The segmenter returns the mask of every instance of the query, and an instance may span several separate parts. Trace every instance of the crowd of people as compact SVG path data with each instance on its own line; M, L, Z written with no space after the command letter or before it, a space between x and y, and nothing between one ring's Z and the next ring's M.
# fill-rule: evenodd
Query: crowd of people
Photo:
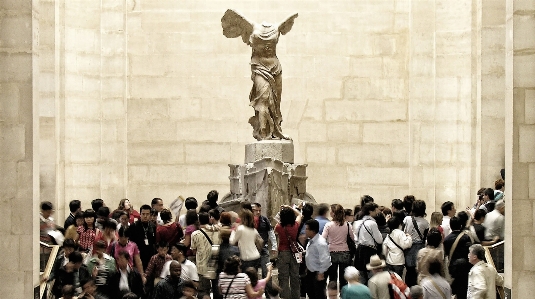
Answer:
M53 206L49 201L41 203L41 242L62 246L50 274L42 278L51 285L54 298L107 299L133 298L162 299L172 298L227 299L265 298L270 299L312 299L359 298L390 299L398 291L398 297L450 299L453 295L457 298L495 298L495 286L503 284L503 279L492 266L486 263L484 247L503 241L505 206L503 192L504 183L501 179L495 182L495 188L482 188L473 207L457 212L455 204L449 201L443 203L439 212L432 212L428 223L425 202L410 195L391 201L390 207L379 206L369 194L362 197L359 205L347 210L339 204L312 203L302 202L298 205L283 205L271 222L265 215L259 203L242 202L240 212L226 211L218 205L218 192L212 189L200 206L195 198L189 196L184 203L186 214L173 216L170 210L165 208L162 199L157 198L135 210L128 199L121 199L116 210L110 211L102 199L92 200L90 208L83 210L80 201L74 200L69 203L70 212L62 228L52 220ZM274 267L278 270L277 283L271 278Z

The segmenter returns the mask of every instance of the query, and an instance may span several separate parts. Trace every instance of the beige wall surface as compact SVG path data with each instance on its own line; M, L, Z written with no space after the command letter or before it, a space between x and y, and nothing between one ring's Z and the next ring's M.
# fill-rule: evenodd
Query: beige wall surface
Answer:
M282 128L295 141L295 163L308 163L308 190L317 200L352 207L362 194L370 194L381 204L388 205L392 199L411 194L428 202L428 213L448 199L465 207L480 186L491 186L503 165L503 142L499 141L490 151L479 142L491 133L481 128L488 119L482 111L501 109L499 105L481 103L486 86L493 87L492 83L476 85L483 73L491 80L500 76L499 61L484 63L479 54L491 43L497 43L490 35L498 24L488 24L489 30L482 30L481 12L487 8L478 1L465 0L317 1L192 1L157 0L98 1L60 1L56 22L58 87L53 118L56 142L40 163L55 161L56 168L42 184L43 190L54 190L60 207L72 199L81 199L87 208L90 200L101 197L114 208L122 197L129 197L136 207L160 196L168 203L179 194L203 199L209 190L218 189L222 195L229 190L228 163L243 163L245 144L254 142L248 119L254 112L247 102L251 86L249 62L251 49L239 39L228 39L223 36L220 21L226 9L234 8L253 21L279 22L292 13L300 13L290 33L280 38L276 52L283 66ZM488 55L499 56L499 48Z

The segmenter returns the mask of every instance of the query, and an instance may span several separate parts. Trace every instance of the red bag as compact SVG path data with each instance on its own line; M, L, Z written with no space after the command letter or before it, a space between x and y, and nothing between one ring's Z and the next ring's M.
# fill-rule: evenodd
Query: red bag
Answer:
M390 297L393 299L411 299L410 294L410 289L405 283L402 279L401 279L394 273L390 272L390 277L391 277L390 281L389 286Z

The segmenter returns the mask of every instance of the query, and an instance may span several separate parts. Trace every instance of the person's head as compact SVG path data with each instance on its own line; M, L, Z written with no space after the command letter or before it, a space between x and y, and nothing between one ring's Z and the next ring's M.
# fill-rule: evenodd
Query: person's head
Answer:
M251 282L251 284L254 288L257 285L258 281L258 273L256 269L257 268L252 267L248 267L247 269L246 267L245 273L249 278Z
M425 201L421 200L416 200L413 202L412 209L412 215L415 217L425 217L426 205Z
M197 290L193 281L189 280L188 280L184 282L182 286L182 295L187 298L194 298L197 292Z
M101 257L106 250L107 246L106 242L102 239L100 239L93 242L93 254L98 256Z
M118 211L116 217L117 215L117 220L121 225L122 226L128 226L129 224L129 216L127 212L125 211Z
M239 257L235 255L234 255L230 257L225 261L223 271L224 272L228 275L234 275L238 274L240 269L241 263L241 261Z
M167 223L171 222L172 218L172 214L170 210L163 208L160 213L160 217L164 224Z
M139 296L136 294L132 292L127 292L129 293L124 294L122 298L120 299L139 299Z
M220 212L217 208L213 208L215 209L211 209L208 213L210 218L210 223L213 224L217 224L219 222L220 216Z
M252 206L252 210L255 217L259 217L261 214L261 204L256 202L251 204Z
M336 281L330 281L327 286L327 298L332 299L337 299L339 298L338 289L338 285Z
M177 261L173 260L170 264L170 275L172 280L179 280L180 278L182 268L180 263Z
M415 285L411 287L410 288L410 298L415 299L423 299L424 297L424 293L423 288L419 285Z
M151 207L150 206L145 204L140 207L140 221L144 223L148 223L150 220L151 211Z
M215 206L217 204L218 196L219 194L217 190L211 190L207 195L207 199L211 206Z
M469 247L468 261L473 265L474 265L480 261L484 261L485 259L485 250L483 246L479 244L475 244Z
M199 213L206 212L204 213L208 213L211 208L211 206L207 204L203 204L199 209Z
M199 221L199 218L197 212L194 210L188 210L186 213L186 218L185 216L186 224L187 225L197 225Z
M455 215L456 211L454 203L450 201L445 201L441 206L442 215L445 216L453 217Z
M317 211L318 216L322 216L327 217L327 215L329 211L329 205L325 203L321 203L316 207L318 208Z
M430 227L437 227L441 225L443 220L443 214L440 212L433 212L431 215Z
M197 202L196 198L192 197L188 197L187 199L186 197L185 203L184 203L187 210L196 210L198 206L198 202Z
M169 245L168 242L163 241L159 241L157 244L156 249L157 247L157 253L159 256L164 257L167 255L169 249Z
M84 226L87 230L88 227L94 227L97 215L96 215L95 211L91 209L88 209L84 211Z
M392 217L387 221L387 225L391 232L395 229L399 229L399 228L401 224L401 220L397 217Z
M344 277L346 280L347 281L353 283L359 283L359 279L360 277L359 272L355 267L351 266L348 266L344 271Z
M485 210L481 209L476 209L476 211L474 213L474 219L477 221L482 223L485 219L487 212Z
M382 227L386 225L387 223L385 215L381 212L379 212L373 217L379 227Z
M73 252L76 250L77 246L76 242L72 239L70 238L66 238L63 243L63 247L64 255L67 257Z
M245 210L245 209L241 211L240 216L241 220L241 224L245 226L250 228L254 228L254 218L253 213L249 210Z
M376 216L376 215L378 211L378 205L373 202L369 202L365 204L364 204L362 208L362 214L364 215L368 215L372 217Z
M442 271L442 263L435 259L432 259L429 264L429 268L428 270L431 275L437 274L440 275Z
M386 264L385 260L383 260L377 255L372 255L369 262L366 266L366 268L374 273L381 272L386 265Z
M52 203L48 201L43 201L40 206L42 215L46 219L50 217L53 213L54 211Z
M314 212L314 206L309 203L303 202L302 203L301 213L302 215L302 221L306 221L305 222L309 219L312 219L312 216Z
M64 285L62 288L62 295L63 299L72 299L75 294L75 289L73 285L67 284L69 285Z
M369 195L363 195L361 198L361 200L360 205L363 206L367 203L372 203L374 202L374 198Z
M97 221L101 224L102 224L109 219L109 216L110 212L109 208L104 206L104 207L99 208L99 209L97 212Z
M157 211L157 212L161 212L161 211L163 208L163 200L160 198L153 198L151 202L151 207Z
M95 295L97 288L94 279L91 278L84 281L80 282L81 285L84 293L92 295Z
M157 220L159 212L155 209L153 208L151 208L150 213L150 219L149 221L154 224L156 225L157 224Z
M116 222L108 219L108 220L103 223L103 225L104 233L109 236L115 234L116 229L117 231L117 226Z
M338 204L332 204L330 208L331 210L330 214L332 221L336 221L340 226L344 225L345 219L345 214L344 210L342 206Z
M442 235L440 231L439 231L437 227L433 227L429 229L427 237L427 242L428 246L433 246L431 247L437 248L440 244L442 241Z
M403 201L400 199L393 199L391 205L393 213L394 212L398 211L402 211L403 209Z
M118 206L118 210L124 210L129 211L133 209L133 208L129 199L123 198L125 199L121 199Z
M271 285L267 285L269 286L265 289L268 295L270 297L265 299L269 299L277 297L278 297L280 293L282 290L279 285L274 282L271 282Z
M313 238L319 231L319 223L318 221L314 219L309 219L311 220L307 220L305 224L305 235L309 238Z
M289 208L283 207L280 212L280 225L284 227L285 226L289 225L293 225L295 224L296 216L293 210Z
M200 212L198 215L198 217L200 225L208 225L210 221L209 214L206 212Z
M98 198L93 200L92 199L91 206L94 211L98 211L100 208L101 207L105 206L104 202L103 200Z
M230 226L232 223L232 217L230 213L228 212L222 212L220 215L219 221L222 226Z
M505 215L505 202L504 200L500 200L496 202L495 207L494 209L500 212L500 214Z
M463 226L462 221L462 220L455 216L450 219L450 227L452 231L456 231L461 230Z
M380 210L385 217L389 217L388 216L392 217L393 215L393 213L391 209L387 207L382 207L382 210L380 206Z
M466 211L459 211L461 212L457 213L457 216L460 220L462 225L462 229L464 229L468 224L468 220L469 222L470 217Z
M187 255L188 247L181 243L170 244L170 254L174 260L180 261L180 262L184 260L185 259Z
M122 270L124 270L127 268L129 261L131 257L128 251L124 250L120 250L117 254L117 260L116 260L118 268Z
M409 216L412 212L412 208L414 200L415 202L415 197L412 195L406 195L403 199L403 205L404 209Z
M125 227L121 226L122 227L118 230L118 234L119 238L118 243L123 246L126 246L127 242L128 243L130 235L129 232L129 227Z
M73 251L73 252L69 254L68 259L69 257L69 263L71 263L74 265L74 269L77 270L82 266L83 261L83 257L81 253L77 251Z
M74 213L75 213L81 210L81 204L80 200L71 200L69 204L69 208L70 212L74 215Z
M494 200L494 190L491 188L486 188L483 194L483 198L485 202L492 201Z
M353 222L354 220L353 210L351 209L344 209L344 213L345 221L348 222Z
M504 185L505 187L505 182L504 180L500 178L501 179L496 180L494 184L495 184L495 190L498 190L503 191Z
M79 211L74 214L75 218L75 223L76 227L81 226L83 226L85 222L84 216L84 212L80 211Z
M357 217L360 212L361 212L362 208L362 206L360 205L355 205L353 211L354 211L353 213L354 217ZM357 220L357 218L354 219Z
M252 206L250 202L248 201L242 201L240 205L242 210L248 210L252 212Z

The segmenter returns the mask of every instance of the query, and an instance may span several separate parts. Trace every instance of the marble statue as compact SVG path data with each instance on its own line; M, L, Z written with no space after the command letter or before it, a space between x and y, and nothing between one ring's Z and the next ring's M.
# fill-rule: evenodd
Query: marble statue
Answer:
M298 14L292 15L280 24L271 24L264 22L260 24L251 22L241 15L233 10L229 9L225 13L221 20L224 35L228 38L235 38L241 36L243 42L252 47L251 66L253 86L249 95L250 105L255 109L255 115L250 118L249 122L253 128L253 136L256 140L291 139L289 136L283 134L281 129L282 117L280 109L282 86L282 67L276 55L276 47L280 34L284 35L290 31Z

